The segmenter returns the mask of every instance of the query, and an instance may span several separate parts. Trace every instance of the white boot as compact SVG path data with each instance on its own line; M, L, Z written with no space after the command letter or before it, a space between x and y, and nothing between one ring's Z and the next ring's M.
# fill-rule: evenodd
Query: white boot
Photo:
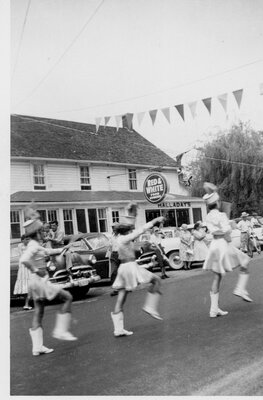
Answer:
M149 314L154 318L160 320L164 319L160 316L160 315L157 309L158 309L158 306L160 298L160 294L156 292L155 293L147 292L147 293L144 306L143 306L142 310Z
M46 354L50 353L54 351L53 349L50 349L44 346L43 345L43 329L40 327L35 330L29 329L30 337L31 335L32 345L32 352L33 356L38 356L41 354Z
M56 317L56 322L55 327L53 333L53 337L57 339L71 341L77 340L77 337L73 336L68 330L70 325L71 317L71 313L58 313Z
M228 312L226 311L221 310L218 306L219 296L219 292L216 293L210 292L211 303L210 312L210 317L213 318L219 316L223 316L228 314Z
M235 289L233 293L235 295L244 298L242 299L248 302L252 302L253 301L250 297L246 289L247 284L249 277L249 275L248 274L240 273L239 275L237 284Z
M115 337L124 336L129 336L133 334L133 332L125 330L124 327L124 319L123 312L116 313L118 314L111 313L111 317L113 322L114 328L114 335Z

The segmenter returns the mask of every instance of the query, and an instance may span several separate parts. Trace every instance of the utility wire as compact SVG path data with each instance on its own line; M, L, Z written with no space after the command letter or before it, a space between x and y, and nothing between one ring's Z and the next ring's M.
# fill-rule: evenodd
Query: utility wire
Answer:
M260 59L253 62L249 63L218 73L210 75L207 76L197 80L186 82L188 83L181 84L167 88L162 89L142 95L124 99L113 102L110 102L102 104L98 104L94 106L84 107L75 109L67 110L60 110L54 112L56 113L73 112L91 109L112 105L113 105L126 102L133 100L144 98L153 95L158 94L169 91L170 90L181 88L193 85L193 84L197 83L229 73L258 63L263 62L263 59Z
M20 37L18 48L17 54L15 59L13 72L12 75L12 80L13 80L17 65L20 53L22 42L24 34L26 24L29 11L29 9L31 4L31 0L29 0L28 3L24 20Z
M28 96L15 105L15 107L17 107L23 103L31 97L44 82L53 71L56 67L61 61L66 54L78 39L95 16L103 4L105 0L102 0L92 14L85 23L77 35L76 35L56 62L46 74L40 81L32 90L28 95Z

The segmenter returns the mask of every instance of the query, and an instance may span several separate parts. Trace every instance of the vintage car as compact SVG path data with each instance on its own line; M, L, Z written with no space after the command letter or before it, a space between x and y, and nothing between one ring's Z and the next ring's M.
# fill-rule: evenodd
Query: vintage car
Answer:
M61 288L69 290L75 297L80 297L88 292L92 284L100 280L101 279L94 267L96 260L95 256L89 253L85 247L81 245L76 246L76 242L73 241L69 249L60 254L51 256L46 258L48 274L49 273L49 281L62 287ZM11 266L10 287L10 292L11 298L20 297L13 294L15 284L18 272L19 258L17 243L12 243L11 248L10 262ZM66 269L66 251L71 252L75 252L78 256L78 262L73 264L71 268Z
M109 259L106 255L109 245L109 235L102 233L83 233L85 234L72 235L64 237L64 244L70 244L69 249L56 256L52 256L47 259L47 267L51 283L59 284L64 288L69 290L77 297L87 293L91 286L100 280L110 280L111 274ZM137 262L140 264L147 264L148 268L155 264L154 252L150 247L148 242L139 242L135 243ZM18 270L18 261L19 259L17 247L18 243L13 243L11 247L11 297L14 297L13 292ZM69 273L66 268L66 262L67 256L66 252L73 254L72 261L72 266Z

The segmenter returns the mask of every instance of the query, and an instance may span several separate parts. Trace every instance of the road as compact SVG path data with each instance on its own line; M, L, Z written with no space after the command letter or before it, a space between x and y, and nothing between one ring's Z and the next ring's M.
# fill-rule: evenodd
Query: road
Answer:
M220 302L221 308L230 311L226 317L209 318L211 273L198 269L170 272L171 278L163 281L163 294L160 309L164 321L156 321L141 311L146 289L142 287L128 296L125 312L125 327L135 332L131 337L114 338L110 316L116 297L109 297L110 287L92 289L85 300L72 303L74 320L72 330L80 339L76 342L64 342L55 340L51 336L58 304L49 305L46 309L44 321L44 330L45 344L55 349L54 353L32 358L30 338L28 332L31 323L32 313L14 310L10 315L11 357L11 395L105 395L118 396L135 395L139 396L184 395L244 395L248 396L263 395L263 256L256 256L251 263L251 276L248 289L255 302L247 303L232 294L239 271L227 274L223 281Z

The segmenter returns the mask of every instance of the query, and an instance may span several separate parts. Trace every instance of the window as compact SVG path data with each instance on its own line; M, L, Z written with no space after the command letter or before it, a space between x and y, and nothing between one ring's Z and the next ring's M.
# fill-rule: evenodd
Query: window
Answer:
M194 208L192 209L193 211L193 220L195 224L198 221L202 221L202 213L201 208Z
M19 211L11 211L10 214L11 233L11 239L20 238L21 236L20 222Z
M49 209L51 210L37 210L40 215L40 220L43 222L50 222L56 220L57 220L57 211L53 209Z
M90 177L89 171L89 167L82 167L84 166L80 167L80 180L81 190L91 190Z
M44 164L34 164L33 167L33 176L34 190L46 190L45 177Z
M98 209L98 220L99 224L100 232L107 232L107 222L106 209Z
M119 221L119 211L112 211L112 222L114 223L118 223Z
M73 225L72 210L68 209L69 210L63 210L64 226L65 234L68 235L73 234Z
M130 190L137 190L137 182L136 169L130 169L128 170L129 172L129 186Z

